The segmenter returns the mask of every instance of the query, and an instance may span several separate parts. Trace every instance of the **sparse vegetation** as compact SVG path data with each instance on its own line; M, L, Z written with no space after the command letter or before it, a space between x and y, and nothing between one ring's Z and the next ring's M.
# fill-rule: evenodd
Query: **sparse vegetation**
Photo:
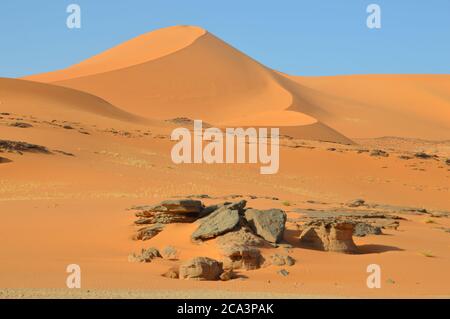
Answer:
M428 251L421 251L423 252L419 252L424 256L430 258L434 258L435 256L435 255Z

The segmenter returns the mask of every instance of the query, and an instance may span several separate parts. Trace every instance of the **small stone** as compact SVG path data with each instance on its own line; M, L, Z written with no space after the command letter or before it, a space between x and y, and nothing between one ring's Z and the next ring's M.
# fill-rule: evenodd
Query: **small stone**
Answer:
M352 201L348 203L347 202L347 206L352 207L360 207L365 205L365 200L363 199L356 199Z
M172 279L178 279L179 277L179 270L176 268L171 268L163 274L161 275L164 277Z
M289 272L287 270L283 269L282 269L278 271L277 270L277 274L281 275L281 276L285 277L289 275Z

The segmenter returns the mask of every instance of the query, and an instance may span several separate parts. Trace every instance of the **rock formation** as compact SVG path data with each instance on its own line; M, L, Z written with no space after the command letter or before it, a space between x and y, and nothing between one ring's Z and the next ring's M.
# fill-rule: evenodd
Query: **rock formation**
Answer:
M357 248L352 237L353 236L354 224L349 222L342 221L329 222L320 221L316 222L312 222L303 229L299 238L301 244L307 247L320 250L347 253L357 253Z

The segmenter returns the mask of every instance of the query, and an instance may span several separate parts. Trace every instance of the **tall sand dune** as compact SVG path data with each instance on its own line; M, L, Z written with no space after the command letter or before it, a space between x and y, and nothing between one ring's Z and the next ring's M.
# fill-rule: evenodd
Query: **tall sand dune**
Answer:
M166 119L177 117L186 117L200 119L217 126L275 126L295 137L350 143L352 138L395 136L431 139L450 139L450 75L378 75L323 77L296 77L283 74L267 68L201 28L188 26L175 26L147 33L64 70L28 77L29 80L51 83L84 91L98 96L130 112L147 118Z
M279 75L275 73L201 28L184 26L168 28L145 34L65 70L27 77L28 80L47 82L92 93L130 112L147 118L166 119L181 117L200 119L218 126L273 126L290 127L290 132L298 137L319 139L325 135L329 141L352 143L349 139L309 115L296 111L288 111L293 102L293 94L278 81ZM318 135L302 135L303 129L296 130L292 128L307 126L309 131L318 132Z

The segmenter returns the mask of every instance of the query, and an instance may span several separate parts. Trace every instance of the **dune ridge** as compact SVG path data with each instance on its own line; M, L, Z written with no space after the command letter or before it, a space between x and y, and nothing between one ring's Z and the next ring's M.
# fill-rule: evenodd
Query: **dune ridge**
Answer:
M313 77L291 76L268 68L200 27L176 26L154 31L140 36L64 70L26 77L29 80L44 82L88 92L124 109L128 112L147 118L162 120L178 117L201 119L216 126L276 126L298 138L322 140L325 135L327 140L342 143L352 143L350 138L370 138L386 136L395 136L438 140L450 138L450 76L442 75L391 76L373 75L359 76ZM305 135L306 131L315 133Z

